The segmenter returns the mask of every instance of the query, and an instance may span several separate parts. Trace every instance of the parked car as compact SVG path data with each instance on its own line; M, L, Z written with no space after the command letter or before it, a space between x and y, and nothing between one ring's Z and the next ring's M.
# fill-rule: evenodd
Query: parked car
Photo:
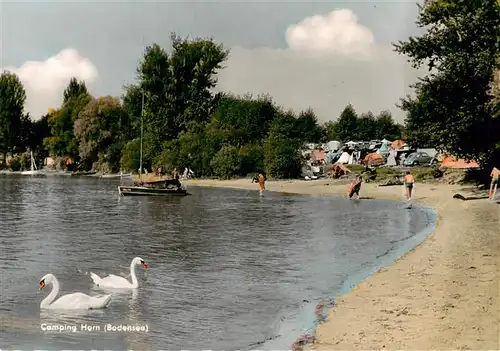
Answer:
M435 159L425 152L414 152L409 155L404 161L403 165L406 166L411 166L428 165L432 164L434 160Z

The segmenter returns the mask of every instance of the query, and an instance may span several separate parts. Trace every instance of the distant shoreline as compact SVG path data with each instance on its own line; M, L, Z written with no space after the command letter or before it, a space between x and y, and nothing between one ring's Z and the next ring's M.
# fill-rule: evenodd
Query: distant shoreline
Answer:
M498 262L494 259L500 249L500 239L498 235L498 220L500 213L498 205L487 200L462 201L453 198L453 194L463 190L463 186L422 183L415 187L415 201L438 211L438 221L436 228L422 243L391 265L380 270L362 282L355 289L337 298L337 307L329 310L327 322L321 323L316 333L316 341L309 349L325 351L336 349L492 349L498 348L497 319L499 301L497 280ZM292 180L288 181L267 181L266 188L270 191L321 196L346 196L347 185L333 180L318 180L312 181ZM362 185L361 197L402 201L401 186L380 187L370 183ZM183 181L185 185L247 189L259 189L250 179L226 180L210 180L197 179Z

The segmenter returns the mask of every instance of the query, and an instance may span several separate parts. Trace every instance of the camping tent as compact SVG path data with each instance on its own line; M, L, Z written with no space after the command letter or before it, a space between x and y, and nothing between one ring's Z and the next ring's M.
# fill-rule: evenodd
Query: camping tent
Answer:
M388 145L389 145L391 144L383 143L380 147L378 151L380 152L378 153L388 153L389 151Z
M376 153L370 153L364 158L363 163L364 163L371 166L376 166L385 164L385 160L384 159L380 154Z
M401 149L405 144L406 143L402 140L396 140L392 142L391 147L395 150Z
M329 141L324 145L324 149L327 151L335 151L340 149L341 145L342 144L338 141Z
M480 166L477 162L473 161L468 161L464 159L458 159L452 156L448 156L443 159L442 165L441 163L441 168L462 169L479 168Z
M349 153L345 152L343 152L339 159L338 158L337 163L346 164L349 162L350 157Z
M397 164L396 159L396 155L397 151L394 149L393 149L389 151L389 155L387 161L387 165L390 166L396 166Z
M341 152L338 152L330 151L326 153L325 160L327 164L330 164L335 163L340 156Z
M314 161L318 161L325 160L326 156L325 152L321 150L313 150L311 153L311 159Z

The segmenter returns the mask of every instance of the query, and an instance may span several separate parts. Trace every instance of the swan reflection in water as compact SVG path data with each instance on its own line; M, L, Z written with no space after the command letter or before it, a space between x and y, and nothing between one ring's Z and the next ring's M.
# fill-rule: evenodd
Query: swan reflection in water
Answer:
M142 319L141 301L139 297L142 292L140 287L136 289L122 288L114 288L94 286L93 290L102 292L113 295L113 306L127 306L121 318L113 317L114 320L110 320L104 316L103 319L110 323L113 323L127 325L146 325L148 323ZM147 342L147 332L134 331L132 332L124 332L123 337L124 335L125 348L133 350L145 350L152 349L151 345ZM141 280L141 285L144 283L147 277L147 272ZM130 277L122 274L127 280Z
M142 318L141 301L137 296L142 292L137 289L134 289L133 293L136 296L129 300L128 306L128 310L125 322L128 324L134 324L136 323L142 325L148 324L148 321L144 321ZM153 349L150 343L147 342L148 339L147 334L149 333L141 332L128 332L125 337L125 342L127 349L132 350L149 350Z

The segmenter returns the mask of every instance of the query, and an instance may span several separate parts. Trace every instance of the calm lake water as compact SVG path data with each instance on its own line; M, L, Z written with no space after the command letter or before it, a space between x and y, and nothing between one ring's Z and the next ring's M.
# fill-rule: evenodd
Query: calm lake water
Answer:
M433 225L435 218L431 211L416 207L409 211L391 201L352 201L329 197L314 197L268 193L260 197L257 191L248 191L191 187L192 196L182 198L118 197L116 180L58 177L37 178L0 175L0 278L0 348L5 349L42 349L46 350L79 349L145 350L160 349L218 350L287 349L303 330L304 319L315 317L310 312L304 317L303 310L311 311L320 299L334 296L356 277L376 268L384 257L402 248L425 229ZM138 266L139 291L114 295L108 308L101 311L55 313L40 312L39 304L49 291L39 291L38 280L47 273L55 274L61 285L61 293L80 292L91 294L102 293L85 273L91 271L100 274L128 274L130 262L136 256L142 257L151 266L147 272ZM148 332L102 332L106 323L128 325L139 324L148 326ZM78 332L43 332L40 326L44 324L77 325ZM81 324L103 327L101 332L84 332L79 330Z

